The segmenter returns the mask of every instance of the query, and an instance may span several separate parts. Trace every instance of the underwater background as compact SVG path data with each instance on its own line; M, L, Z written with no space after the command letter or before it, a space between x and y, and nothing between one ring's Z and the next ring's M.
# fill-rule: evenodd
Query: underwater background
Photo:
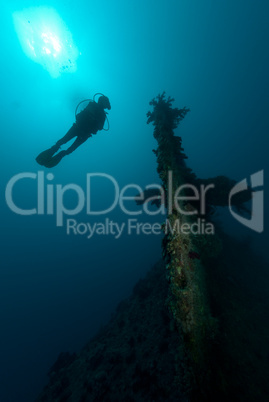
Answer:
M266 184L268 167L269 99L268 1L196 0L114 1L67 1L33 2L12 0L1 6L1 145L0 149L1 171L1 195L0 340L0 402L29 402L35 399L47 381L46 374L61 351L78 351L109 319L118 303L130 294L134 285L161 256L161 235L124 235L117 239L112 235L96 235L89 239L82 235L67 234L66 227L57 227L55 214L21 216L11 211L5 200L5 186L14 175L26 172L53 172L52 185L74 183L85 189L86 174L100 172L114 177L121 187L133 183L142 187L159 181L156 169L156 159L152 151L156 145L152 126L146 124L150 100L163 91L174 98L176 107L188 107L192 109L176 131L181 134L189 165L200 178L223 175L239 181L262 169L265 176L265 229L263 233L255 233L235 220L226 208L218 209L217 218L226 232L240 239L247 239L250 248L268 263L268 224ZM55 9L70 31L79 53L74 70L55 76L24 54L13 21L13 13L38 5ZM62 137L73 123L76 106L81 100L91 98L98 92L106 94L112 103L108 117L111 130L99 132L52 170L44 170L35 162L35 157ZM21 208L36 208L36 181L28 180L15 185L14 199ZM107 208L113 198L111 183L99 180L92 194L94 208ZM88 216L84 210L74 218L79 222L103 222L106 216ZM118 206L106 217L117 222L126 222L126 216ZM139 221L163 222L163 216L149 217L141 214ZM74 208L77 199L71 194L66 200L68 208ZM139 210L135 203L130 202L130 209Z

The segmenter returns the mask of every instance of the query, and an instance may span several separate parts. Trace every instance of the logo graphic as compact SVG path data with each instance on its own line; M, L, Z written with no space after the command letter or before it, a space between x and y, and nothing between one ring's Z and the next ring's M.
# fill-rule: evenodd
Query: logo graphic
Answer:
M245 179L235 185L231 191L229 195L229 209L234 218L242 224L247 227L259 233L262 233L264 229L264 191L262 190L252 192L252 205L251 218L249 219L243 217L233 211L231 205L231 200L234 195L239 193L248 189L247 179ZM264 183L264 174L263 170L251 175L251 188L253 189L258 187L262 187Z
M62 227L66 222L67 226L67 233L86 235L89 239L95 234L111 234L118 238L126 229L128 233L156 234L161 233L161 225L157 221L152 223L130 219L143 214L153 217L157 215L171 215L175 209L181 218L176 220L169 229L172 233L214 234L214 227L212 222L206 222L207 192L212 189L217 190L214 183L196 187L192 184L184 184L176 188L173 182L173 171L168 171L168 183L165 197L165 190L158 184L150 184L143 190L138 184L132 183L121 188L115 178L104 173L87 173L84 187L71 183L64 185L53 182L55 178L53 174L40 171L36 173L26 172L17 174L10 179L6 186L5 196L7 205L11 211L19 215L55 215L57 227ZM264 172L263 170L251 175L249 187L246 179L242 180L231 189L228 199L229 209L233 217L243 225L258 233L262 233L264 229L264 192L262 188L264 181ZM251 218L247 219L232 210L232 205L241 205L245 198L249 200L251 193L252 199ZM108 219L98 222L79 222L73 218L81 213L93 217L106 215ZM107 216L117 208L130 218L125 223L113 221ZM24 184L28 186L27 206L19 201L18 192L20 188ZM108 188L111 193L106 192L98 193L99 181L101 179L103 188ZM232 198L239 194L243 201L236 204ZM149 207L149 203L157 205L157 211ZM247 197L242 193L247 190ZM190 215L193 219L187 220ZM104 187L103 180L107 182ZM135 200L135 204L129 203ZM195 201L194 207L191 201ZM225 202L227 206L227 197Z

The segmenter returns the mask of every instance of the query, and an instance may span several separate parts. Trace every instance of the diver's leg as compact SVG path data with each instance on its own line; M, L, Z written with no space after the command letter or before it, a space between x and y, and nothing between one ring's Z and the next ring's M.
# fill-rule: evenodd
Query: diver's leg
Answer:
M73 125L65 135L65 136L61 138L61 139L56 142L56 145L60 147L61 146L65 144L75 137L79 134L79 131L75 122Z
M79 137L77 137L73 144L65 151L66 155L67 155L71 153L76 149L90 137L83 137L85 138Z
M73 124L73 125L65 135L64 137L63 137L54 144L48 151L46 155L50 158L56 153L57 153L60 147L66 143L71 140L76 136L78 135L79 131L76 124Z
M49 168L51 168L55 166L61 161L63 157L71 153L76 149L90 137L80 138L82 137L77 137L73 144L66 150L61 151L57 154L49 159L44 165L45 166Z
M58 164L61 159L61 158L67 154L66 151L61 151L60 154L56 155L58 157L56 158L52 155L56 154L59 149L61 145L63 145L74 138L75 137L79 135L80 133L76 124L73 124L73 125L69 130L64 137L60 139L57 143L50 148L45 151L44 151L37 156L36 160L40 165L50 167L55 166L54 164L58 159ZM71 153L78 146L84 141L81 142L72 149L74 145L77 142L75 141L73 145L70 147L72 150L67 153Z

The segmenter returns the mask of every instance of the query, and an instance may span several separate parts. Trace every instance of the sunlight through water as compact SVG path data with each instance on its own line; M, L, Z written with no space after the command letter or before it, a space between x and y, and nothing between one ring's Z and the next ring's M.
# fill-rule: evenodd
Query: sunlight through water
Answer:
M68 28L57 12L53 8L45 7L33 7L19 11L13 12L13 18L14 24L20 43L25 54L32 60L37 63L42 65L50 74L54 78L59 77L61 73L72 73L76 71L77 67L76 61L78 57L79 53L77 48L73 41L72 35Z

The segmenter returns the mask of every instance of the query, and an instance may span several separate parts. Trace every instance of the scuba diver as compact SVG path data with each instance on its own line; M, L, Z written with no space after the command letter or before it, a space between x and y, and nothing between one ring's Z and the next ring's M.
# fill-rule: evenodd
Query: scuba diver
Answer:
M103 129L107 131L109 129L104 129L104 125L107 117L106 118L107 113L105 109L111 110L111 106L108 97L98 93L94 95L93 100L92 99L84 110L77 114L77 110L80 104L88 100L83 101L79 103L76 109L76 121L64 137L57 141L55 145L39 154L36 159L37 163L48 168L51 168L57 165L63 157L70 154L89 138L98 131ZM63 150L57 153L61 146L75 138L76 138L72 145L67 150ZM96 95L101 95L97 102L94 100Z

